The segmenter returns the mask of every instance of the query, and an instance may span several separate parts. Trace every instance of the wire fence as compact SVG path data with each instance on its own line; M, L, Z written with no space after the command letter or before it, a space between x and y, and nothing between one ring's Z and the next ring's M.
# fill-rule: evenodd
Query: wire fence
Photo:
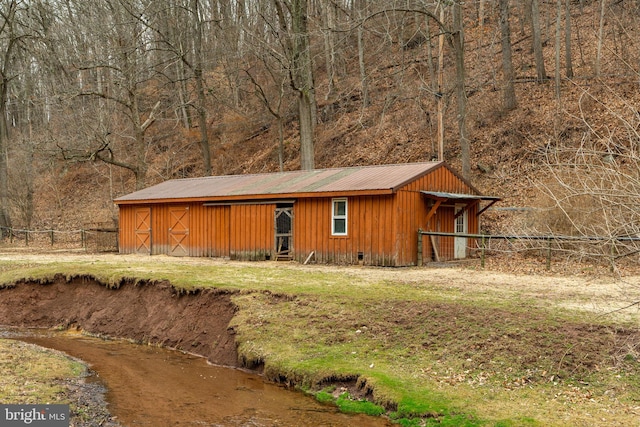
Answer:
M570 236L548 235L508 235L464 234L418 230L418 259L419 265L424 260L423 252L437 257L437 251L433 250L433 239L439 237L452 238L461 237L469 239L468 250L475 253L480 259L481 266L484 267L486 256L492 254L507 254L522 253L545 259L546 268L550 269L552 260L557 259L583 261L588 260L596 260L608 262L613 270L620 259L629 258L635 255L640 256L640 236ZM1 242L16 247L50 248L61 249L83 249L90 252L117 252L119 247L117 228L101 226L90 226L86 228L71 230L35 230L5 227L0 227ZM426 235L431 239L423 239Z
M73 230L35 230L6 227L0 227L0 236L3 242L12 246L42 248L46 247L64 249L77 249L79 248L94 252L118 252L118 229L106 227L91 227Z
M484 267L487 254L507 254L522 253L544 258L547 271L551 268L552 259L607 262L610 266L610 270L615 270L617 261L640 254L640 236L574 236L552 235L498 235L437 232L418 230L418 256L419 264L423 259L423 252L427 252L423 236L455 238L460 237L470 239L470 245L468 249L477 253L481 261L481 267ZM426 244L430 244L431 255L437 254L437 249L433 250L434 244L431 240Z

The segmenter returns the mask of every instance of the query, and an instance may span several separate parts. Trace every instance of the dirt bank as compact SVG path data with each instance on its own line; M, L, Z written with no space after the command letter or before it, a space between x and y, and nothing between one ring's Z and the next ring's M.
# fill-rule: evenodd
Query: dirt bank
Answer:
M0 290L0 325L27 327L76 327L91 333L113 337L126 338L141 342L158 344L204 356L212 363L228 366L239 366L233 330L227 327L236 309L231 301L229 292L213 289L182 293L166 282L153 282L125 280L116 288L110 288L90 277L76 277L69 279L57 275L53 280L40 283L24 281Z

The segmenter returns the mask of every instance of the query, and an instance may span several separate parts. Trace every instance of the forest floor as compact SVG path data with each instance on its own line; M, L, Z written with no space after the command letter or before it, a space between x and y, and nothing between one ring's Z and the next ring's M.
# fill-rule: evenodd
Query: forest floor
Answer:
M344 389L384 407L392 418L417 425L435 420L470 425L631 425L640 415L638 361L640 350L639 310L640 274L612 275L606 267L582 266L570 274L560 263L550 272L536 259L512 259L515 272L506 271L507 260L491 259L483 271L475 259L464 264L415 268L380 268L328 266L270 262L246 263L214 259L82 254L65 252L33 253L3 249L0 253L0 282L10 286L1 291L0 324L77 327L88 332L157 343L202 354L215 362L257 368L268 379L318 393Z

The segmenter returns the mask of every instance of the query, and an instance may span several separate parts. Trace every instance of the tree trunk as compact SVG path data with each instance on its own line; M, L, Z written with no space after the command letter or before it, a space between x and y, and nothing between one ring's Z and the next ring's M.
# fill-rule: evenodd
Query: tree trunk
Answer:
M466 77L464 61L464 32L462 10L460 0L455 0L453 4L453 24L452 41L455 53L456 75L457 117L461 151L462 175L464 179L470 179L471 175L470 154L470 144L467 133L466 115L467 103L465 81Z
M560 73L561 63L560 55L561 49L561 31L562 27L561 23L562 17L562 0L556 0L557 11L556 20L555 48L555 71L554 75L555 87L555 91L556 99L560 102L561 94L561 71Z
M301 159L301 170L312 170L315 168L314 155L314 137L313 133L314 131L312 111L312 102L307 91L299 91L299 96L298 103L299 111L301 151L300 155Z
M572 34L571 27L571 19L570 0L565 0L565 51L566 73L566 77L571 79L574 75L572 61L572 45L571 38Z
M9 201L8 194L9 190L8 179L8 129L6 120L7 90L8 80L3 77L0 81L0 228L0 239L5 236L5 228L11 227L11 220L9 212Z
M315 90L310 49L310 36L308 30L308 5L307 0L292 0L287 6L291 19L291 25L289 31L285 12L281 0L273 0L279 18L281 31L288 33L280 35L284 40L285 49L290 61L290 67L289 71L292 88L298 93L299 128L300 134L300 157L302 170L310 170L315 168L314 155L314 134L316 119L316 107Z
M206 176L212 175L212 170L210 148L208 134L207 113L203 79L202 24L199 7L199 0L191 0L191 11L193 15L194 23L193 27L194 59L194 76L196 85L197 99L197 108L200 136L200 144L203 162L204 172Z
M526 28L532 28L532 0L523 0L521 4L522 6L522 15L520 21L520 33L524 36L526 32ZM533 52L533 44L531 48Z
M509 0L499 0L500 12L500 23L503 71L504 85L504 91L503 95L504 103L504 108L507 110L512 110L517 106L514 83L514 73L512 57L510 19Z
M368 82L366 69L364 55L364 48L363 29L362 25L359 25L357 31L358 62L359 66L360 77L361 91L362 92L361 96L362 108L365 109L369 106L369 101Z
M11 227L11 220L9 206L8 158L9 133L7 119L8 86L11 79L9 76L10 70L10 63L14 58L13 54L17 44L17 35L14 28L18 25L16 16L18 4L15 0L2 5L2 13L4 20L3 26L0 29L4 31L3 38L7 39L3 45L4 49L0 64L0 178L0 228L0 238L4 238L5 228Z
M437 107L437 128L438 150L438 161L444 161L444 106L445 102L444 93L444 45L445 35L443 30L439 28L439 36L438 44L439 48L438 55L438 89L436 93ZM440 11L440 22L444 22L444 6L441 6Z
M531 13L532 17L533 45L537 79L538 83L544 82L546 79L546 73L543 54L543 50L541 34L540 19L539 4L538 0L532 0L532 9Z
M295 88L298 92L298 103L300 120L301 170L311 170L315 168L314 153L315 108L316 104L315 99L312 64L310 52L310 37L308 31L308 5L307 0L292 0L292 8L293 64L296 83Z
M324 4L324 0L318 3L322 8L322 16L324 25L323 34L324 48L325 64L327 75L327 91L325 95L325 100L330 100L334 97L335 87L335 56L335 45L333 32L334 30L334 11L333 6L330 1Z
M600 17L600 21L598 34L597 47L596 57L594 67L595 76L599 77L601 73L601 55L604 36L604 28L606 5L606 0L601 0Z
M133 123L134 127L135 143L136 152L134 173L135 177L135 189L140 190L146 187L146 179L148 167L146 160L146 154L145 131L140 121L140 115L137 97L135 94L131 94L130 97Z

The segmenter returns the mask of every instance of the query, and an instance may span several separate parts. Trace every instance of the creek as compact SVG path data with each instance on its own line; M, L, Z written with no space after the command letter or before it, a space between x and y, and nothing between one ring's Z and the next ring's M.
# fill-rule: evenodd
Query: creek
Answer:
M238 369L215 366L207 363L203 358L154 346L139 345L119 340L105 340L72 333L47 333L12 334L12 338L61 351L87 363L93 373L86 381L100 381L107 389L106 399L109 404L109 410L122 426L298 426L391 426L390 422L383 418L344 414L337 411L335 407L320 404L309 396L266 382L261 376Z

